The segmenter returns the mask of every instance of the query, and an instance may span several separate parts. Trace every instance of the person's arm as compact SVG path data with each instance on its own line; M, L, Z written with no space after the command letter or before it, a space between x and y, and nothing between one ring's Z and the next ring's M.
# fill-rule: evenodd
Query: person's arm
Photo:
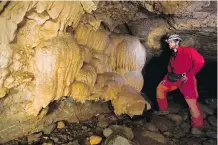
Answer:
M193 76L197 74L203 66L205 62L204 58L198 51L193 48L191 49L190 50L190 58L192 61L192 67L187 73L187 75Z

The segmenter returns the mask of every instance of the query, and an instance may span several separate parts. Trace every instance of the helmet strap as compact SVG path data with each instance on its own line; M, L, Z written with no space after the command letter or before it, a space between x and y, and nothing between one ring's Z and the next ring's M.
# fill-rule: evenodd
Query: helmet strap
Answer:
M176 52L179 45L179 41L175 41L175 47L172 49Z

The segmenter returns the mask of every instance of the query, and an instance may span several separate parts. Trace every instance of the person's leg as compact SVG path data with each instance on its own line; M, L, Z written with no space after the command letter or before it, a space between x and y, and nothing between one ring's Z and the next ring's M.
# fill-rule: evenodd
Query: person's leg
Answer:
M176 83L170 82L166 80L162 80L164 81L160 82L157 88L156 93L157 102L159 107L159 110L163 111L167 111L168 109L167 94L169 92L178 88L176 85Z
M186 99L188 98L185 99L189 107L191 115L192 125L193 127L202 128L203 126L203 116L201 114L199 103L198 104L197 99Z
M198 99L197 84L195 77L191 78L190 77L187 81L187 82L184 83L180 89L181 93L183 94L188 105L190 110L191 117L192 123L192 127L202 128L203 126L203 117L201 113L199 104L197 100Z

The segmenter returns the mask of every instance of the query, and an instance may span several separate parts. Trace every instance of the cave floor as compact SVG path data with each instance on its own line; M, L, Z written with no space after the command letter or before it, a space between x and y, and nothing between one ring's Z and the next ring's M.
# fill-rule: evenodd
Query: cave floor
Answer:
M111 113L107 114L101 114L90 119L90 120L78 123L72 123L65 121L61 121L53 124L46 128L42 131L34 134L13 140L4 145L25 145L27 144L38 145L42 144L47 145L90 145L90 136L96 136L101 139L100 145L119 145L123 144L121 140L116 140L113 138L107 136L108 132L108 127L112 129L111 135L121 136L128 140L132 145L217 145L217 122L216 109L217 108L213 109L209 106L203 105L202 110L204 118L204 127L201 132L196 132L197 134L192 134L191 131L190 119L188 108L183 107L178 104L174 104L169 102L169 108L170 114L166 116L158 116L152 115L152 119L148 122L145 117L131 118L125 115L117 116ZM113 144L109 141L114 139Z

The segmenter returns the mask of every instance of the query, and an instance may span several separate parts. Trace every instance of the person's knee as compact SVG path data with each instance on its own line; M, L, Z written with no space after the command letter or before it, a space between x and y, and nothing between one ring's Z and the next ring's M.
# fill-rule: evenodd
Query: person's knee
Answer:
M161 84L160 83L156 89L157 96L156 94L157 99L163 99L167 96L165 96L166 88L164 85Z

